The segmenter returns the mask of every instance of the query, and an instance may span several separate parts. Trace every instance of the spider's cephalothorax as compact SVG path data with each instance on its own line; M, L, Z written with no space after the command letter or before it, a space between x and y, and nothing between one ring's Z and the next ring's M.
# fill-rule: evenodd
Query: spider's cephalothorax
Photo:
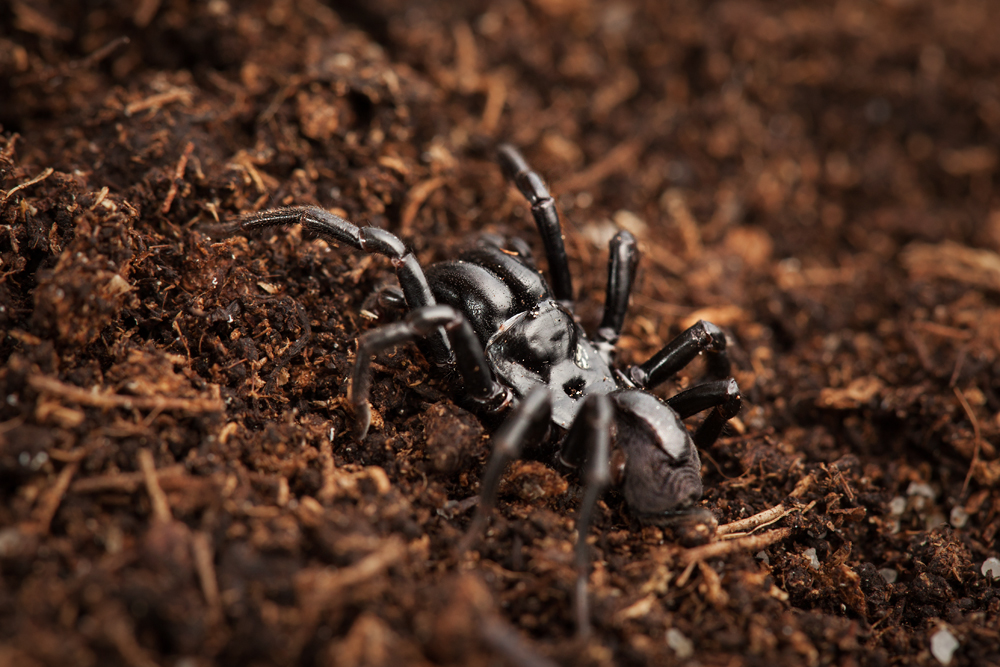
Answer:
M700 320L643 364L615 370L612 355L624 321L638 257L635 239L623 229L611 241L604 316L594 336L587 336L574 316L572 283L555 203L541 180L514 147L505 144L498 149L501 166L529 202L544 244L551 284L542 277L525 242L486 236L456 260L432 264L425 272L397 236L376 227L361 228L316 206L271 209L245 216L239 225L244 231L298 222L314 233L361 250L390 257L402 288L385 293L388 300L404 303L410 312L400 321L369 331L360 338L351 391L362 439L371 421L367 399L372 355L393 345L416 340L433 363L457 369L462 385L461 400L483 414L504 415L504 421L493 437L493 454L482 479L479 509L468 535L475 536L495 502L497 486L505 464L525 450L545 456L569 467L585 467L585 493L578 520L578 566L586 572L585 536L598 495L610 481L619 487L633 514L649 522L690 513L702 493L698 448L711 445L742 405L738 387L730 375L725 336L715 325ZM702 353L708 354L708 372L720 379L699 384L664 401L648 393ZM692 437L681 420L703 410L712 410ZM578 596L577 614L580 630L588 628L586 595Z

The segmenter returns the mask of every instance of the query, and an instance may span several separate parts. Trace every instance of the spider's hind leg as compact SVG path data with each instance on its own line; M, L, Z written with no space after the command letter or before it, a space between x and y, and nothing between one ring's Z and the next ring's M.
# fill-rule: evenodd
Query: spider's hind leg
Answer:
M650 359L641 365L630 367L628 374L630 379L640 388L651 389L659 385L678 372L702 352L708 353L708 370L710 375L722 378L729 375L731 365L726 350L726 337L723 331L712 323L700 320L668 343Z
M727 422L738 414L742 405L742 397L735 379L730 379L703 383L690 388L667 399L667 403L677 412L682 419L707 409L714 408L702 423L696 432L693 439L697 448L704 449L715 443Z
M587 539L598 499L611 480L609 466L611 431L614 410L611 399L605 394L592 394L586 398L564 439L559 458L566 464L575 467L586 466L583 473L584 493L576 523L577 529L577 540L575 552L575 563L577 570L577 579L575 591L575 610L578 636L585 637L590 633L590 611L587 589L591 559Z

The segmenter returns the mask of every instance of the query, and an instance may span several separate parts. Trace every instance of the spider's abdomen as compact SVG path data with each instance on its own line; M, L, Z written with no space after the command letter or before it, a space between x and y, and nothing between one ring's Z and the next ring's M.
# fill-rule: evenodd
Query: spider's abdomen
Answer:
M451 306L465 315L480 341L484 346L491 336L511 317L520 310L510 287L490 270L475 263L463 261L447 261L431 265L426 271L428 283L437 302Z

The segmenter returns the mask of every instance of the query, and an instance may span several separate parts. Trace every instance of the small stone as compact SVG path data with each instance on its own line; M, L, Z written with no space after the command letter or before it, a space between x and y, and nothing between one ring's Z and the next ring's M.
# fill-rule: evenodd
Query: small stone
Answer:
M943 514L939 512L933 512L926 516L925 525L927 530L934 530L946 524L947 520Z
M694 652L694 643L678 630L674 628L669 628L666 633L666 644L674 651L678 658L683 659L690 658Z
M967 523L969 516L968 514L962 506L956 506L952 508L950 515L950 523L955 529L963 528Z
M933 500L936 496L935 492L927 483L921 482L911 482L907 490L907 496L918 496Z
M1000 579L1000 559L993 557L988 557L983 563L981 569L983 576L994 581Z
M818 558L816 548L808 548L803 552L805 556L809 559L811 567L816 570L820 570L820 562Z
M637 215L631 211L625 210L618 210L613 217L613 221L617 227L628 231L639 238L643 238L647 236L648 226L646 222Z
M891 515L902 515L906 509L907 503L906 499L900 496L897 496L892 499L889 504L889 511Z
M951 662L953 655L959 646L959 642L955 637L947 628L941 627L931 636L930 645L932 655L943 665L947 665Z
M898 571L894 569L890 568L883 568L879 570L879 573L886 582L886 583L891 584L895 583L898 577Z
M11 558L21 554L25 551L24 547L27 541L26 537L19 527L9 527L0 530L0 558Z

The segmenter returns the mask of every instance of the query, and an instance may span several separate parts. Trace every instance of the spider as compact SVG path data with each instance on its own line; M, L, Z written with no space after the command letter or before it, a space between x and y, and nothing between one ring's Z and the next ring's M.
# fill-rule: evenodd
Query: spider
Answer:
M507 463L525 454L571 468L581 468L584 493L578 516L576 613L578 633L586 634L590 626L585 584L590 564L585 541L598 497L609 483L619 488L631 512L642 522L665 522L684 517L705 519L711 513L694 507L703 490L698 449L714 444L726 422L740 412L741 398L737 384L731 377L724 333L713 324L701 320L676 337L645 363L618 370L614 363L615 346L623 326L639 255L635 238L623 229L611 241L603 319L592 337L586 334L573 313L573 286L555 203L540 177L513 146L504 143L497 151L501 168L528 201L543 242L552 283L545 281L524 240L484 236L457 260L435 263L423 269L401 240L388 230L357 226L314 205L276 208L242 216L238 225L244 232L296 223L323 238L390 258L401 286L382 293L386 300L409 309L403 319L369 331L359 338L350 396L361 440L370 426L370 363L374 354L404 342L415 342L433 364L455 370L460 380L460 400L485 417L500 416L503 422L492 437L492 452L482 479L479 503L461 551L481 532L496 501L498 482ZM702 353L708 358L707 371L718 379L696 385L663 401L650 392ZM681 420L704 410L712 410L692 436Z

